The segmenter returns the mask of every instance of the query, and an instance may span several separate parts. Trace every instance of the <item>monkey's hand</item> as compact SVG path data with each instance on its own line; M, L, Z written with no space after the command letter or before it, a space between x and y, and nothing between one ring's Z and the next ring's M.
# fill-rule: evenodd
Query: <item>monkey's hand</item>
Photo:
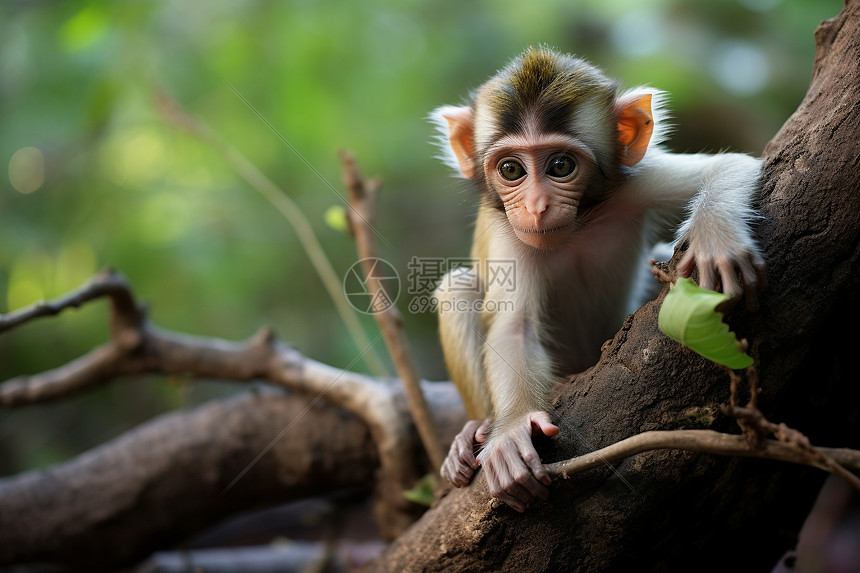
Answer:
M552 437L559 433L559 428L552 423L547 412L537 411L525 415L499 433L492 435L478 456L478 460L484 469L491 494L517 511L524 512L528 504L535 500L545 501L549 495L547 486L551 484L551 479L542 464L532 442L532 437L541 434Z
M464 487L469 484L478 464L475 454L476 445L485 441L490 420L469 420L461 431L457 434L452 443L448 454L442 465L440 472L442 477L457 487Z
M713 237L713 231L702 233L692 233L687 250L676 268L680 277L689 277L695 268L698 272L699 286L712 290L720 290L736 301L744 293L748 311L758 310L758 291L764 290L766 283L764 262L748 232L736 232L747 229L742 228L719 239Z

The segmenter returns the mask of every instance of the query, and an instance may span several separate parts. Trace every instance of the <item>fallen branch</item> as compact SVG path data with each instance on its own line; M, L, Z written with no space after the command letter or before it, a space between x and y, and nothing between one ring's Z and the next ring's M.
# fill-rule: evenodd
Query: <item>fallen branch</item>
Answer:
M66 365L34 375L16 377L0 385L0 405L13 407L59 399L118 377L145 373L178 374L245 382L259 379L313 397L312 405L322 399L357 415L367 424L378 448L381 469L375 509L384 536L393 538L418 516L417 508L402 497L402 491L412 487L421 474L410 435L412 425L408 413L397 407L400 394L398 385L349 371L338 369L309 359L275 338L270 328L263 328L245 342L239 343L210 338L195 337L160 329L148 322L142 307L136 304L130 287L119 274L109 270L98 275L71 295L37 307L4 316L4 324L16 325L106 296L112 301L111 341ZM465 415L453 390L441 390L442 385L426 384L426 391L450 391L453 403L439 414L463 420Z
M267 507L302 498L351 489L373 491L378 463L376 449L365 424L357 417L324 405L315 406L307 417L308 400L270 387L227 399L208 402L196 408L162 415L92 450L45 470L36 470L0 479L0 563L52 562L76 571L113 571L141 560L156 550L168 548L224 518L257 507ZM229 483L247 467L247 476L228 490ZM257 464L249 465L256 452L268 452ZM281 439L279 432L292 425L289 435Z

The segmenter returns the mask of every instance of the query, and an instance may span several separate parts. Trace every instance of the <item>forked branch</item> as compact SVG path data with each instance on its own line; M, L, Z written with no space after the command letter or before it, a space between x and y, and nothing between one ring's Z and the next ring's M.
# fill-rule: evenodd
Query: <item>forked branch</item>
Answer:
M806 451L780 440L766 440L757 445L752 444L745 436L728 434L711 430L671 430L669 431L648 431L620 441L599 450L567 460L546 465L548 472L554 476L566 478L576 473L608 464L612 464L631 456L653 450L680 450L729 456L752 457L775 460L811 466L833 473L832 466ZM819 451L842 466L860 472L860 451L851 449L831 448L818 448Z
M411 422L396 405L400 392L396 385L344 369L338 369L309 359L277 339L271 329L263 328L245 342L233 342L211 338L196 337L164 330L150 324L124 278L111 270L106 270L69 295L0 317L5 331L42 316L52 315L102 297L109 297L112 303L112 325L110 341L62 367L32 375L13 378L0 385L0 405L13 407L59 399L118 377L145 373L178 374L246 382L259 379L313 397L311 404L323 399L357 415L367 424L378 448L382 471L377 492L377 515L385 536L393 537L414 520L414 507L401 496L419 477L411 434ZM454 403L451 415L463 415Z

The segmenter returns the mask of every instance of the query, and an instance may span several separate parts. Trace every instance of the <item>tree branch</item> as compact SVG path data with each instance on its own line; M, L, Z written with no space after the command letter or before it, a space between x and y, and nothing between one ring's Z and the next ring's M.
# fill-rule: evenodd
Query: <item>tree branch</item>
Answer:
M164 414L90 451L45 470L36 470L0 479L0 563L51 562L76 571L114 571L146 557L155 550L173 547L184 539L230 515L301 498L350 489L373 490L378 465L377 452L366 425L357 417L324 405L315 406L307 417L308 398L286 394L282 389L264 388L223 400L208 402L194 409ZM245 478L229 487L242 472ZM266 452L255 464L253 456Z
M307 358L277 339L269 328L263 328L247 341L240 343L175 333L157 328L149 322L136 304L130 287L119 274L106 270L69 296L43 306L58 311L108 295L113 302L111 341L68 364L36 375L13 378L0 386L0 405L12 407L58 399L96 385L106 383L116 377L147 373L180 374L245 382L258 379L314 397L313 404L322 398L359 416L368 426L378 448L382 472L378 483L376 510L381 529L386 537L393 538L418 516L418 508L403 498L402 491L413 486L421 474L410 435L411 421L408 414L397 407L400 394L396 384L326 365ZM465 420L463 408L450 385L426 384L426 391L449 393L452 403L439 414ZM30 310L13 317L5 324L20 324L50 311L44 310Z
M69 308L77 308L90 301L107 296L111 299L112 303L117 310L116 315L135 324L143 320L144 314L143 310L137 306L125 281L110 269L106 270L93 277L81 287L51 301L41 301L22 309L5 314L0 314L0 333L11 330L35 319L50 316L54 316Z
M438 472L446 454L436 430L432 416L420 386L420 382L403 325L403 318L392 301L388 300L388 296L374 271L378 255L372 222L375 218L375 200L379 187L378 182L366 183L353 157L344 151L340 156L344 167L344 182L348 190L351 209L349 213L350 228L355 239L365 278L374 302L385 296L389 303L375 311L373 315L383 334L397 372L403 384L413 418L434 471Z
M618 462L623 459L643 452L655 450L681 450L729 456L751 457L775 460L811 466L834 473L830 465L792 444L777 440L766 440L757 445L752 443L744 435L735 435L709 430L672 430L670 431L648 431L620 441L596 451L567 460L545 465L547 470L552 476L567 478L576 473ZM817 448L824 454L838 463L860 472L860 451L851 449L833 448Z

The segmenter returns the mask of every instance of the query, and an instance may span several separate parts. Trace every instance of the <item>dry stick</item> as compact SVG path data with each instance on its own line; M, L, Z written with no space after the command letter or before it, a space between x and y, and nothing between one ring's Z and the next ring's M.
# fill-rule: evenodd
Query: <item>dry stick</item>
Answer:
M764 458L811 466L834 473L833 465L792 444L776 440L764 440L758 445L752 445L745 436L727 434L711 430L672 430L670 431L648 431L620 441L599 450L565 461L548 464L544 467L553 476L567 478L573 474L619 461L623 459L646 451L671 449L723 455ZM860 451L840 448L817 448L820 452L839 467L845 466L860 472ZM856 477L849 473L854 479L849 481L860 490Z
M142 318L132 297L128 295L127 288L123 280L110 269L106 269L90 279L80 287L68 293L50 301L39 301L27 307L4 314L0 314L0 333L13 329L35 319L56 315L68 308L77 308L89 301L110 295L114 305L123 305L128 312L120 313L129 320L138 320Z
M730 406L725 412L735 418L753 448L761 444L766 435L773 434L779 441L802 451L808 458L818 461L823 469L843 478L860 492L860 479L827 454L823 448L818 448L812 444L806 435L782 423L777 424L769 421L757 407L759 391L759 379L755 365L751 365L744 371L748 381L750 397L746 407L738 407L736 394L740 378L732 369L725 368L729 374L731 382L731 393ZM745 338L741 341L742 351L746 351L747 342Z
M373 314L383 334L397 372L403 383L410 409L420 436L434 470L438 472L446 453L438 436L432 416L420 386L420 380L413 361L408 341L403 328L403 319L393 303ZM379 186L377 182L365 183L353 157L344 151L340 156L344 167L344 182L348 190L351 208L350 215L350 225L356 244L364 275L372 300L384 294L383 288L372 269L378 255L374 238L368 226L375 216L375 199Z
M850 464L843 464L837 456L833 456L830 449L814 446L804 434L782 423L777 424L769 421L764 416L757 408L747 406L730 408L727 413L737 418L739 424L744 430L749 442L749 436L757 437L761 443L761 436L772 434L782 443L804 454L806 458L818 462L815 465L845 479L860 492L860 479L844 467L847 465L853 468ZM757 447L757 443L751 441L751 448Z
M757 402L760 389L759 386L759 380L757 370L753 364L745 370L750 391L750 398L748 403L748 407L757 409ZM746 345L746 339L742 342Z
M366 363L373 374L380 377L387 375L387 370L374 349L370 348L371 344L355 314L343 294L341 283L304 213L289 196L258 169L255 165L236 149L228 144L207 126L189 114L163 90L159 90L156 94L158 105L165 117L175 125L206 141L219 151L236 173L275 207L291 225L353 339L364 354Z

